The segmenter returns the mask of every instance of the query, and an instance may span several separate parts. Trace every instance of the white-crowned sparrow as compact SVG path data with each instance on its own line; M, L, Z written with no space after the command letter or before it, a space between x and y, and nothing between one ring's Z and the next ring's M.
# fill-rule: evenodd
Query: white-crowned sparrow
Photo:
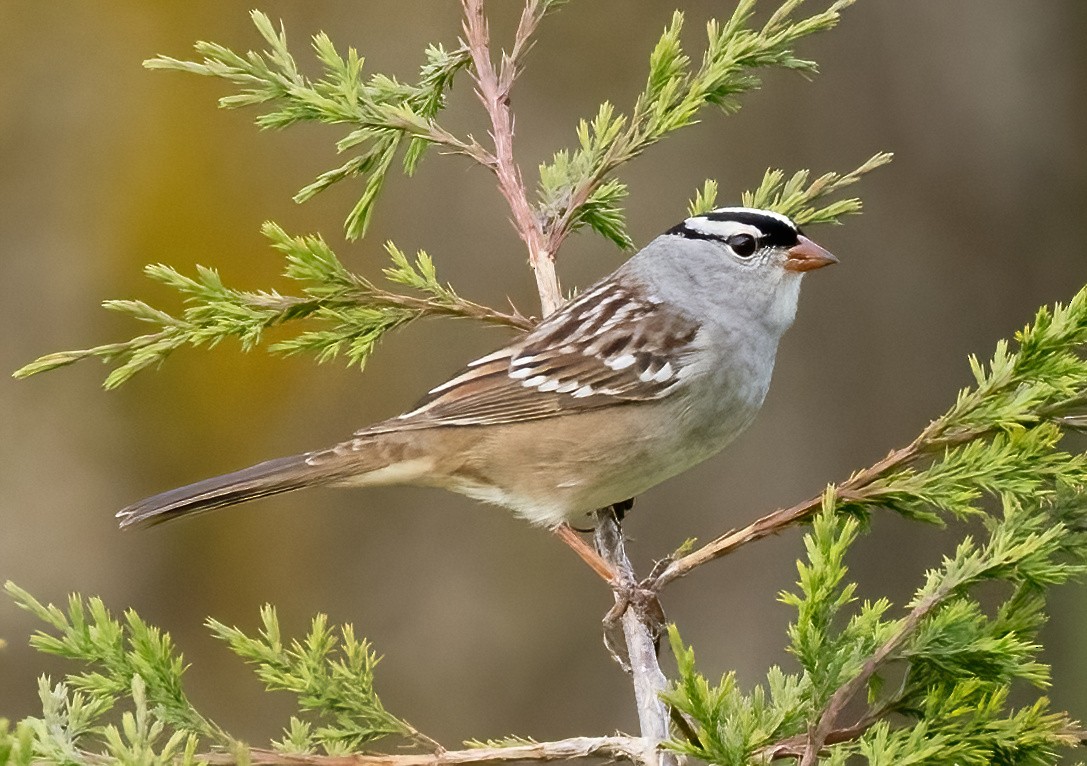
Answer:
M411 484L441 487L508 508L535 524L553 526L634 496L720 451L751 423L767 394L779 339L794 320L802 273L836 262L835 257L805 237L789 218L767 211L732 206L689 218L655 239L623 265L510 344L469 364L461 373L431 391L415 409L357 432L351 439L330 448L273 460L147 498L118 512L122 527L153 523L313 485L361 486Z

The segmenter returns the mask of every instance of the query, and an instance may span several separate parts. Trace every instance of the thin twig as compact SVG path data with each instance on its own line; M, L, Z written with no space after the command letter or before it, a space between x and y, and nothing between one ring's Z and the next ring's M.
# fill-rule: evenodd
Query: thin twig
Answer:
M799 766L815 766L819 753L827 743L827 739L843 709L866 685L874 674L892 654L915 632L922 620L954 590L955 583L949 582L939 589L920 600L905 618L897 631L868 658L857 675L837 689L825 706L815 726L809 730L805 747Z
M513 313L505 313L457 296L452 304L432 299L414 297L377 289L371 293L374 302L391 307L398 307L416 309L433 316L444 316L468 318L488 324L510 327L524 331L532 330L538 322L525 316L511 303Z
M401 724L405 727L404 736L413 741L420 746L429 750L432 754L439 755L445 752L444 746L436 740L419 730L408 722L401 719Z
M315 309L319 307L337 307L342 305L381 308L403 308L429 316L441 316L472 319L488 324L509 327L524 331L532 330L537 325L534 320L525 316L511 304L512 313L504 313L478 303L458 297L452 302L441 301L436 299L412 296L383 290L368 284L353 295L349 291L331 299L308 298L267 293L254 293L246 296L246 302L256 308L284 311L310 305Z
M496 157L470 135L465 139L461 139L442 127L433 119L420 119L398 112L390 112L382 115L383 125L401 130L441 147L444 154L461 155L467 156L482 166L495 170L497 163Z
M840 501L878 499L880 489L872 486L880 479L925 457L999 432L1001 428L994 426L957 429L949 427L951 412L931 422L909 445L892 452L871 466L854 474L835 489ZM642 586L653 591L658 591L670 582L685 576L697 567L722 557L747 544L779 532L810 517L821 507L822 495L808 499L791 507L774 511L739 529L733 529L691 552L675 559L658 574L647 579ZM1070 427L1066 421L1069 412L1083 406L1083 399L1077 397L1041 407L1037 410L1038 419L1052 421L1063 427ZM1028 421L1023 426L1033 425L1038 421Z
M200 754L195 760L218 766L232 766L244 764L255 766L454 766L462 764L495 764L536 761L542 762L587 759L644 763L646 743L641 738L621 736L606 737L581 737L549 742L535 743L505 747L484 747L434 753L389 755L377 754L357 754L338 756L311 754L292 754L260 749L254 749L237 753L220 752Z
M541 300L542 313L545 317L559 307L563 301L554 262L554 253L546 248L542 230L534 210L528 199L520 170L514 159L513 150L514 120L510 106L509 91L516 76L515 62L507 61L502 72L496 72L491 57L488 23L483 8L483 0L462 0L465 18L464 23L465 43L471 55L478 95L491 120L491 135L495 146L493 170L496 176L500 190L509 205L515 229L526 244Z
M752 762L761 762L787 758L800 759L803 755L808 739L807 734L800 734L780 741L764 748L753 754ZM867 714L853 725L833 730L826 735L823 745L831 745L856 740L888 713L882 709L880 711Z
M508 55L504 55L500 75L500 91L508 97L509 93L516 78L520 73L522 60L532 46L532 39L538 26L544 15L541 0L527 0L519 21L512 50Z
M721 557L748 543L777 533L790 526L808 518L820 508L823 497L819 495L785 509L778 510L760 518L744 527L724 534L688 554L674 560L658 575L645 584L648 589L657 591L669 583L688 574L697 567ZM858 499L863 493L864 489L883 476L917 458L926 446L919 438L908 446L892 452L884 458L871 466L855 474L838 487L837 494L840 500Z

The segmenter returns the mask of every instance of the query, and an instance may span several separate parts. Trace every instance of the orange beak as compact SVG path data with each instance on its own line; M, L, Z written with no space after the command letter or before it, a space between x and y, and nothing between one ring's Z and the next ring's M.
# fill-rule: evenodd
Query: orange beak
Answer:
M798 235L798 244L788 249L788 258L784 265L785 269L797 272L804 272L824 267L831 264L838 263L838 258L803 235Z

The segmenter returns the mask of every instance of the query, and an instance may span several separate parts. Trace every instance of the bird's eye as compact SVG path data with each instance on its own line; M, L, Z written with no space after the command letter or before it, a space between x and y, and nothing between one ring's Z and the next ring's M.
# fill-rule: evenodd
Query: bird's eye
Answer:
M746 234L736 234L727 238L726 242L736 255L740 257L745 258L752 256L755 252L757 248L757 240L753 236Z

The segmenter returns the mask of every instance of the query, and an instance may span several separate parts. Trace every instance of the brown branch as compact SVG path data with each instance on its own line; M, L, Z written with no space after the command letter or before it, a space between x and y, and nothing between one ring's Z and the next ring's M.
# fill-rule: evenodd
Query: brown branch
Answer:
M1002 429L996 426L965 428L959 431L949 427L950 412L930 423L909 445L893 451L871 466L855 473L835 489L838 500L847 501L872 500L878 498L882 489L874 486L878 481L894 471L901 469L928 455L994 434ZM685 576L697 567L722 557L747 544L779 532L810 517L821 507L822 495L818 495L788 508L777 510L760 518L743 528L731 530L693 551L674 560L656 576L648 578L643 587L657 592L670 582ZM1058 422L1068 403L1062 402L1038 410L1042 418Z
M897 631L868 658L857 675L836 690L825 706L815 726L808 733L804 751L801 757L799 766L815 766L819 753L825 745L838 717L846 706L865 686L874 674L888 659L913 633L924 618L952 592L958 583L950 581L943 584L939 589L920 600L905 618Z
M731 530L688 554L674 560L659 574L644 584L649 590L658 591L670 582L685 576L697 567L722 557L746 544L779 532L812 516L821 506L822 494L788 508L778 510L760 518L743 528ZM890 472L910 463L930 448L931 443L925 438L928 431L908 446L892 452L873 465L855 474L837 488L837 497L842 500L853 500L867 497L866 490L876 481Z
M454 302L448 303L436 299L415 297L387 291L376 289L370 294L372 298L371 302L387 306L413 309L432 316L444 316L473 319L488 324L511 327L523 331L532 330L536 325L536 321L525 316L511 303L512 313L505 313L457 296Z
M954 427L952 423L964 415L957 406L933 421L907 446L894 451L873 465L856 473L837 487L836 494L841 501L872 500L879 497L880 489L873 486L877 481L925 456L1001 432L1005 428L998 425ZM649 576L642 586L657 592L670 582L685 576L697 567L722 557L747 544L779 532L810 517L821 507L822 498L820 494L788 508L774 511L739 529L733 529L688 554L676 558L657 574ZM1087 404L1087 394L1041 406L1035 411L1036 415L1022 418L1019 422L1023 427L1031 427L1042 421L1054 422L1063 428L1077 428L1079 420L1076 415L1068 415ZM980 398L980 391L976 389L972 396Z
M241 754L221 752L200 754L195 760L218 766L232 766L244 764L255 766L455 766L461 764L496 764L531 761L545 762L591 759L645 763L645 741L637 737L613 736L609 737L581 737L549 742L527 744L508 747L486 747L418 754L382 755L357 754L340 756L309 754L291 754L261 749L244 750Z
M753 753L753 762L762 762L785 758L800 759L803 755L808 739L807 734L800 734L780 741ZM832 745L855 740L861 736L885 715L887 711L882 710L866 715L851 726L833 730L828 733L824 741L824 745Z
M488 324L509 327L524 331L530 330L536 326L536 321L525 316L514 307L512 313L505 313L457 296L454 302L445 302L437 299L413 296L382 290L367 283L354 295L339 296L331 299L307 298L267 293L249 293L246 298L248 304L258 308L284 311L309 304L315 307L345 305L388 308L401 308L418 312L422 315L473 319Z
M497 164L496 157L470 135L465 139L461 139L441 126L432 118L423 118L414 113L391 107L380 113L380 124L387 127L397 129L443 148L445 154L462 155L466 156L483 166L494 170Z
M532 47L532 39L538 26L544 15L541 0L527 0L519 21L512 50L508 55L504 54L501 68L500 85L501 92L508 96L513 84L521 69L521 61Z
M509 99L509 90L516 76L516 61L506 58L502 72L496 72L491 57L488 23L483 9L483 0L461 0L465 16L464 25L465 43L471 55L478 95L491 120L491 135L495 145L493 172L496 176L500 190L509 205L515 229L526 244L541 300L542 313L545 317L559 307L563 301L554 262L554 252L547 249L540 223L528 198L521 174L513 155L514 121Z

